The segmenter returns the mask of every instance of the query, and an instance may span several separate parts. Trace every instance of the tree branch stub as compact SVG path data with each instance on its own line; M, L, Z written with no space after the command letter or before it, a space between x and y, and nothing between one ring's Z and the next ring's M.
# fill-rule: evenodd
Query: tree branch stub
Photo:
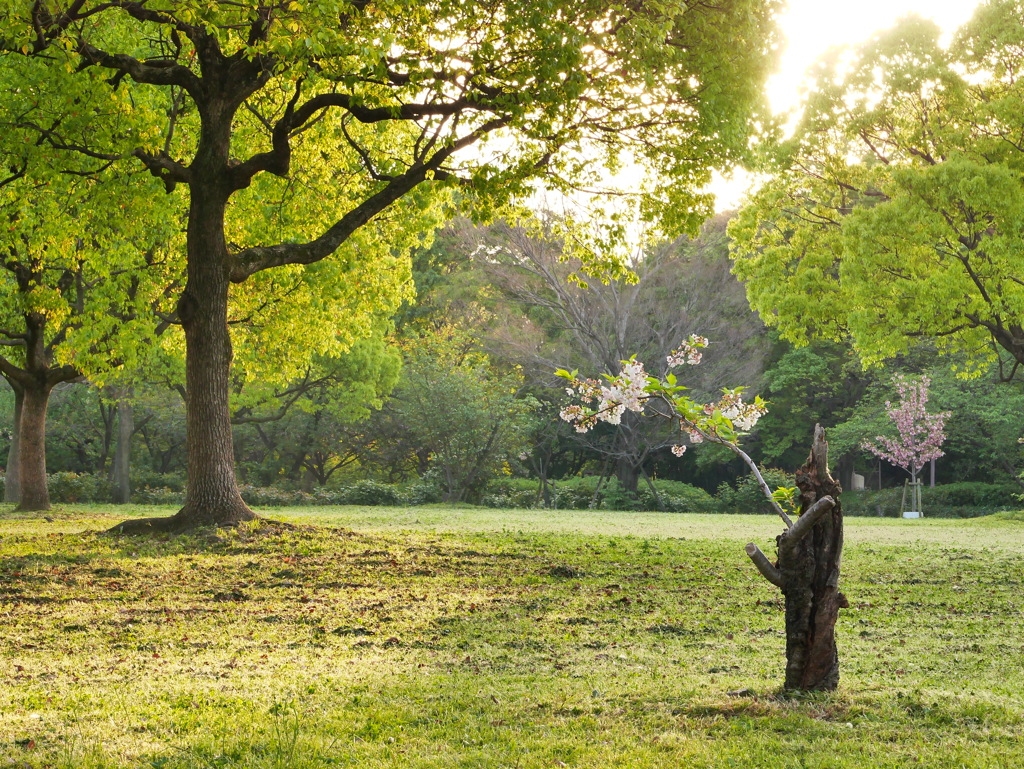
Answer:
M834 507L836 501L830 496L824 496L808 508L797 520L795 524L780 537L780 547L793 547L802 539L809 534L815 524Z
M765 554L759 549L757 545L751 542L745 546L745 551L747 555L758 570L768 581L777 587L782 588L783 584L782 576L779 570L773 565Z

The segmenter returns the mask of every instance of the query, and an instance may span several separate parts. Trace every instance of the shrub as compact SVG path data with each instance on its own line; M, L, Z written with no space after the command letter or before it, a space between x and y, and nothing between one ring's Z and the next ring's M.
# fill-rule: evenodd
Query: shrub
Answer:
M599 480L598 476L584 476L565 479L555 482L554 506L558 509L588 509L594 506L594 491ZM600 505L600 497L596 502Z
M249 505L273 507L288 506L303 506L313 504L313 499L310 494L300 491L292 491L271 487L260 487L243 484L238 487L244 501Z
M159 487L155 488L145 487L140 489L132 488L132 501L141 504L164 505L179 505L183 504L185 495L184 491L176 490L166 487Z
M613 477L602 486L595 503L595 490L599 481L598 476L582 476L555 481L555 507L559 509L588 509L595 506L607 510L659 510L659 504L651 490L645 483L640 486L637 497L627 494ZM701 489L682 482L657 480L653 482L661 501L660 509L670 512L711 512L715 510L715 501L708 493ZM509 479L493 490L486 504L497 507L540 507L537 497L537 481L533 479Z
M361 480L350 486L338 489L338 504L377 506L390 506L403 504L406 500L400 490L395 486L371 480Z
M654 484L661 502L661 509L675 513L707 513L716 511L716 500L703 489L682 482L657 480ZM640 496L644 509L653 510L658 508L658 504L649 488L641 487Z
M161 473L144 467L138 468L132 467L130 471L130 481L132 489L142 489L148 487L154 489L165 488L177 492L184 492L186 483L186 479L184 473Z
M976 507L990 510L1019 507L1014 497L1021 492L1020 487L1012 483L1004 484L968 482L960 482L940 485L933 488L927 487L922 490L922 503L952 508L959 507Z
M442 502L444 493L436 473L428 471L425 475L407 486L404 493L406 503L410 505L418 505Z
M922 488L922 505L925 516L944 517L976 517L1007 509L1018 509L1020 504L1013 498L1018 489L1014 484L991 484L971 482L962 482ZM901 503L903 496L903 486L885 489L843 492L842 499L844 514L855 516L859 515L874 516L880 514L889 517L901 516Z
M628 511L646 509L656 509L651 497L651 502L646 508L639 494L634 496L622 487L617 478L611 478L602 489L598 507L605 510L617 510ZM643 489L650 494L649 489Z
M112 497L112 487L106 475L68 472L59 472L48 475L47 480L48 491L52 501L62 503L109 502Z
M488 485L487 493L481 497L481 505L496 508L523 509L531 509L543 506L538 494L539 480L524 478L506 478Z
M725 481L717 488L715 496L717 512L743 514L777 514L767 500L753 473L737 478L734 487ZM779 487L791 487L795 485L794 476L782 470L774 468L760 468L765 481L772 491Z

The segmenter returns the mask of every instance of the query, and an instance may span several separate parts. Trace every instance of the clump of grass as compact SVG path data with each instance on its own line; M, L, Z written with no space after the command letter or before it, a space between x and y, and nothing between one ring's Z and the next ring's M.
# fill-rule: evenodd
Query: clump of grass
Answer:
M119 538L100 534L122 511L96 509L0 519L0 756L26 767L497 767L828 766L1011 766L1024 764L1024 709L1018 696L1024 677L1015 663L1022 650L1020 524L1009 519L969 522L985 532L977 546L935 525L922 540L870 538L851 520L843 587L852 604L838 623L844 678L838 694L793 698L780 694L784 644L781 596L745 563L732 532L753 520L722 517L699 538L621 535L615 513L595 514L596 535L566 533L562 526L487 532L472 510L451 514L464 531L399 530L338 511L350 528L264 523L175 537Z

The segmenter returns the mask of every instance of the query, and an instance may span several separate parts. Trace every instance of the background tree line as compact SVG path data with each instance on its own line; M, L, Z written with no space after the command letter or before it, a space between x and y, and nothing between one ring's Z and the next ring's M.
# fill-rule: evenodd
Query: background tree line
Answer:
M300 376L270 390L240 375L233 380L234 449L242 486L304 492L328 501L360 482L391 484L421 500L480 502L518 488L518 503L579 505L582 499L620 506L666 505L657 482L683 483L712 494L736 487L743 470L717 448L704 445L680 460L667 451L675 439L653 420L639 420L579 435L556 415L566 398L555 368L612 371L633 350L652 371L664 370L664 356L693 330L713 340L697 378L688 384L698 396L712 398L724 384L740 382L771 401L770 411L747 442L751 453L764 466L790 472L804 460L806 433L818 422L828 427L842 478L848 484L854 470L866 476L869 489L903 483L900 472L876 461L859 447L864 438L886 432L883 401L892 398L892 374L929 374L935 407L953 412L938 473L939 483L993 484L1003 491L978 490L987 499L1004 495L1024 467L1018 431L1024 395L1019 382L1000 382L997 364L972 379L958 379L926 342L879 366L865 369L848 343L823 341L799 348L765 328L746 302L743 285L730 273L728 214L709 219L699 237L657 242L637 251L630 263L634 279L588 273L570 256L554 216L528 227L500 223L480 228L460 220L441 231L431 247L414 250L412 264L417 293L386 323L342 356L314 358ZM148 382L140 369L129 394L121 387L80 381L56 386L50 408L48 470L56 476L58 494L100 499L115 493L118 444L130 438L135 499L178 500L186 479L184 407L179 390L166 378ZM4 412L10 432L15 393L7 390ZM377 488L378 498L398 499L395 493ZM272 503L273 492L256 497Z
M944 48L933 25L912 18L850 52L821 61L795 133L781 140L766 121L760 85L771 61L774 3L666 4L637 10L581 0L568 15L479 3L402 4L245 4L198 0L157 11L141 2L19 3L3 11L0 205L5 219L0 370L13 392L5 493L28 510L47 507L45 422L50 398L91 383L99 427L72 432L63 447L83 467L112 472L123 499L131 435L141 436L160 470L181 468L178 395L184 409L187 483L185 505L173 519L136 522L131 527L173 529L252 518L236 487L235 462L242 462L242 481L322 489L356 476L432 486L447 501L480 499L494 478L533 473L541 500L552 498L551 481L587 473L632 500L659 477L714 490L740 470L708 448L684 464L665 461L669 437L627 418L623 429L580 436L558 422L553 367L609 371L634 351L653 373L683 331L714 339L709 364L692 384L699 397L737 380L775 400L775 415L752 440L761 461L789 467L804 415L833 426L844 475L870 470L856 446L876 424L892 373L930 373L939 405L966 419L943 464L952 478L985 483L1019 476L1019 386L1012 382L1023 359L1019 75L1024 12L1015 0L989 0ZM595 182L629 158L641 160L649 174L628 215L605 209L601 234L554 219L434 231L458 212L488 223L542 183L565 194ZM698 192L711 170L754 159L770 176L728 230L740 285L730 275L724 221L714 221L693 241L669 236L694 231L710 210L710 196ZM645 222L662 235L628 258L629 277L615 257L629 220ZM954 380L935 369L934 353L971 375L974 380ZM512 142L476 155L462 151L494 138ZM148 400L165 413L135 416ZM874 484L893 480L880 466Z

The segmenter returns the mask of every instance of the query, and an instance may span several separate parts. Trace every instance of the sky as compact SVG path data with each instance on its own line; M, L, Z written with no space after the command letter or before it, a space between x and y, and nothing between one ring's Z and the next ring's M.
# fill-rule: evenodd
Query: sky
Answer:
M778 20L787 42L777 72L768 80L767 93L772 109L779 114L798 106L803 75L821 54L832 46L857 43L868 39L873 33L890 27L904 16L913 13L932 19L941 27L948 39L956 28L969 19L980 0L830 0L789 0L788 7ZM719 179L711 186L717 197L716 208L724 210L737 207L750 183L750 178L743 174L736 174L732 181Z

